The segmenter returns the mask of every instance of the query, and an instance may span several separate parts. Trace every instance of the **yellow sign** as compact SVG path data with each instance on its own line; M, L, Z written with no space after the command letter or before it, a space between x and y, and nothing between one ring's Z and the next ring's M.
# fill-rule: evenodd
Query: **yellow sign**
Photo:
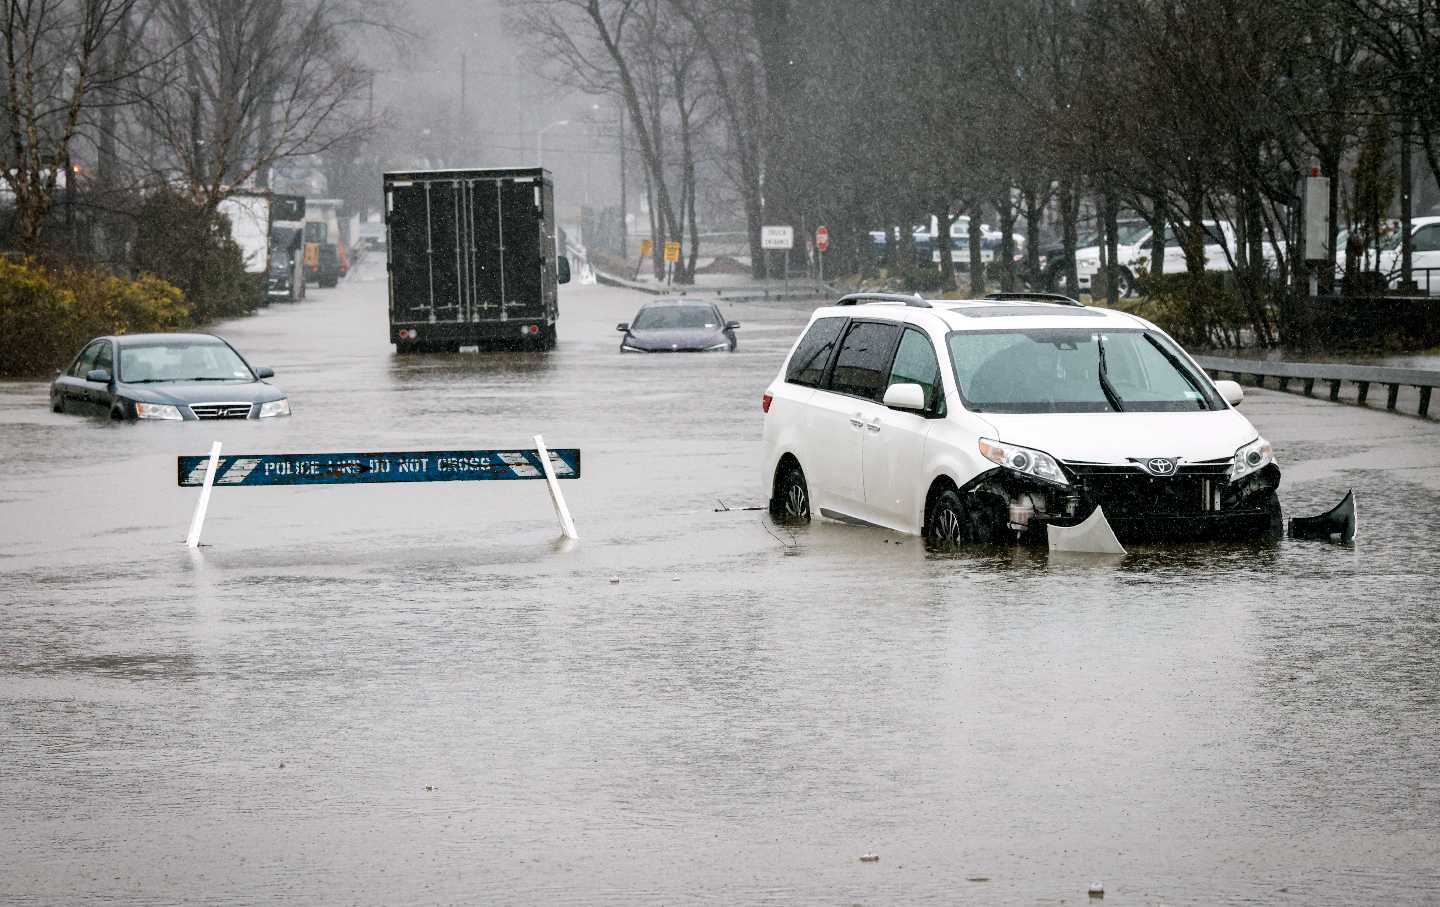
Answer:
M639 255L642 259L649 256L653 249L653 244L651 239L643 239L640 243L640 250Z
M677 241L666 241L664 248L664 260L668 263L676 263L680 260L681 250L681 244Z

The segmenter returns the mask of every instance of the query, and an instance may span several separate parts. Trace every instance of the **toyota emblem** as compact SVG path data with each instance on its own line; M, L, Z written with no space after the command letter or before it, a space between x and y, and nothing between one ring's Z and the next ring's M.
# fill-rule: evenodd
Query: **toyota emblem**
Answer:
M1171 458L1151 458L1144 462L1145 469L1152 475L1161 477L1174 475L1177 469L1177 461Z

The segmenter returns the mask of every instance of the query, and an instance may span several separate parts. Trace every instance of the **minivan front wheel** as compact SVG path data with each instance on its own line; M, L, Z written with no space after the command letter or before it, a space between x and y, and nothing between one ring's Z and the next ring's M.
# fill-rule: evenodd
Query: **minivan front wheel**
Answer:
M959 492L952 488L947 488L936 496L931 504L927 519L926 539L930 542L941 546L975 543L988 543L994 541L997 533L996 527L986 514L967 506Z
M789 465L783 469L775 484L774 494L770 503L770 511L772 516L779 521L789 523L804 523L810 521L811 515L808 488L803 472L798 465Z

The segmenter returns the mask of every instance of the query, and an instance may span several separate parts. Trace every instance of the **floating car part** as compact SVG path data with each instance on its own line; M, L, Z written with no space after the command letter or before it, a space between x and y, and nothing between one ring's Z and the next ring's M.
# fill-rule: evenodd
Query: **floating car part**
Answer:
M1056 552L1104 554L1111 555L1122 555L1127 554L1104 515L1102 506L1097 506L1086 520L1072 527L1063 527L1052 524L1047 525L1049 550Z
M1357 514L1353 490L1350 490L1336 506L1326 513L1315 516L1292 518L1289 522L1289 535L1294 539L1329 541L1337 541L1343 544L1353 543L1357 528Z

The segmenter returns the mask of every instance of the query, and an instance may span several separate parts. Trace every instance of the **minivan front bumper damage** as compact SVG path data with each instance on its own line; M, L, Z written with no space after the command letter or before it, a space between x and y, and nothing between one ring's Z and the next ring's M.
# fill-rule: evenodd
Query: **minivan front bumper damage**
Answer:
M1045 544L1048 525L1071 527L1085 520L1099 505L1120 541L1138 543L1173 541L1230 541L1280 537L1284 529L1276 494L1281 474L1274 464L1231 482L1228 461L1181 466L1174 476L1156 477L1135 464L1063 464L1070 485L1060 485L998 467L978 476L961 489L962 498L994 527L993 538Z

